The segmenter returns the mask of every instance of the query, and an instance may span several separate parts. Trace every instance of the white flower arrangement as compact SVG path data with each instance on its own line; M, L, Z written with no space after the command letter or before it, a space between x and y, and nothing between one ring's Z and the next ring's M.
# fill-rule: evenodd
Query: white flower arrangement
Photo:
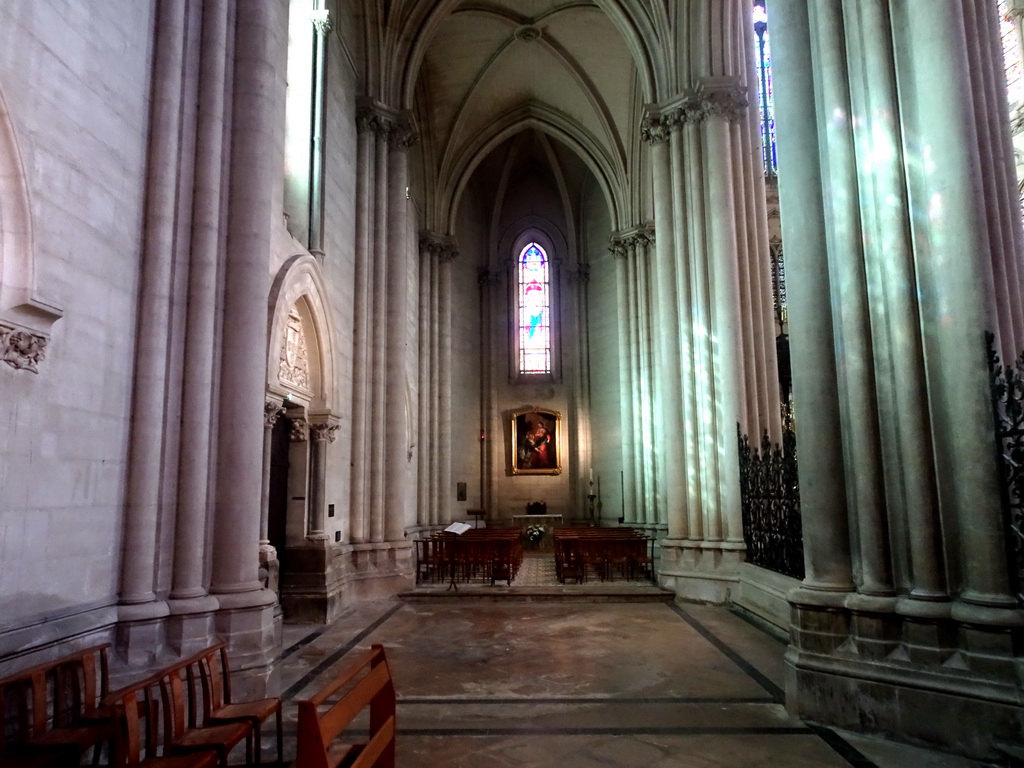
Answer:
M544 527L538 524L533 524L524 529L524 536L528 542L536 544L539 543L544 536L545 532Z

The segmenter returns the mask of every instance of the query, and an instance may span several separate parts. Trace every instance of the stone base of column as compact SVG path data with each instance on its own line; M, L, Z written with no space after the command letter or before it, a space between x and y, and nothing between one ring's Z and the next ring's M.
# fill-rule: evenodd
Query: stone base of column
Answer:
M286 548L283 560L288 564L281 574L280 597L286 620L290 622L328 623L338 617L347 606L358 600L390 596L412 587L414 582L414 567L411 542L404 541L367 544L322 545L312 542L303 546Z
M165 637L167 644L174 653L181 657L188 656L210 646L214 637L214 614L220 605L217 599L211 596L167 601L170 614L165 621Z
M115 646L119 656L129 667L145 669L155 667L160 659L166 640L166 620L170 610L164 601L153 601L138 604L123 604L118 606L118 621L115 632Z
M283 645L283 631L281 611L275 595L266 589L249 593L219 596L221 607L214 616L214 628L217 636L227 643L231 672L233 699L241 701L251 698L258 698L280 692L279 670L275 663L280 656Z
M744 556L744 547L743 543L664 539L660 543L660 566L658 570L658 582L661 587L674 591L678 598L720 604L729 602L738 584L739 568Z
M949 618L949 603L921 611L904 599L872 598L868 601L890 600L894 608L886 613L880 604L865 610L861 596L851 595L814 605L803 589L793 594L791 645L786 654L787 706L793 714L822 723L865 732L892 733L984 760L996 760L999 743L1018 743L1024 722L1019 683L1023 660L1014 654L1022 639L1018 627L968 626Z

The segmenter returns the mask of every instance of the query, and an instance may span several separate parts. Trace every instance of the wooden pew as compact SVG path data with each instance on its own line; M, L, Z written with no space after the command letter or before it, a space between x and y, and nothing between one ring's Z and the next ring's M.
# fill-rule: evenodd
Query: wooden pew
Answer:
M561 528L554 531L556 566L556 574L561 583L571 579L581 582L585 580L588 573L593 572L603 580L613 579L616 573L627 579L632 579L641 576L653 580L653 539L631 528L587 528Z
M291 768L395 768L395 690L383 646L375 644L344 671L320 690L310 699L298 702L297 759ZM369 732L366 742L337 741L352 721L369 705Z

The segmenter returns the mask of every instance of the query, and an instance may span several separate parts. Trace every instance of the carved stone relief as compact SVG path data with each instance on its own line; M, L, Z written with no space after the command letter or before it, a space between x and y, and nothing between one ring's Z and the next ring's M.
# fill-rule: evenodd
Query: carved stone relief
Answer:
M26 331L0 325L0 360L18 370L27 370L34 373L38 373L38 365L45 357L46 337Z
M279 378L280 382L306 391L310 391L310 373L307 344L301 317L294 306L289 314L282 338L282 342L279 366Z

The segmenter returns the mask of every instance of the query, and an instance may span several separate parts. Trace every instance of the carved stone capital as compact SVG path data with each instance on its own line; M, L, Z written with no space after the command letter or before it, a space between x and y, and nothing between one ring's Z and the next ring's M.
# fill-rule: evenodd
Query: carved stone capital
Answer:
M737 79L729 77L721 78L703 78L699 87L699 96L707 106L707 113L709 117L718 117L730 122L740 119L745 114L748 107L747 90Z
M272 428L278 420L287 410L279 402L268 400L265 402L264 419L265 428Z
M357 127L360 132L372 132L387 141L389 146L396 149L404 150L413 145L418 139L418 135L410 113L394 110L370 99L361 99L357 108Z
M334 443L340 425L334 424L320 423L322 424L309 424L309 431L310 436L314 441Z
M289 437L291 442L303 442L308 440L308 430L309 426L307 420L300 417L290 419L291 423L290 428L290 433Z
M0 359L16 370L27 370L34 373L38 373L38 364L42 362L45 357L45 350L48 340L45 336L2 324L0 324Z
M647 223L642 225L615 233L611 236L609 250L618 258L626 258L630 252L641 253L655 244L655 231L653 223Z
M314 10L311 14L311 21L317 35L324 37L330 33L331 29L329 10L324 9Z
M742 117L748 107L747 90L734 76L701 79L696 88L664 103L646 105L641 122L641 139L650 144L666 140L672 132L688 125L701 123L711 118L721 118L732 122Z
M422 255L434 258L443 263L452 262L458 255L457 243L453 238L427 230L420 232L419 241L420 251Z
M706 119L709 113L709 106L697 91L687 91L679 97L664 103L647 105L641 124L641 138L648 143L655 143L666 140L672 132L686 125L698 123Z

